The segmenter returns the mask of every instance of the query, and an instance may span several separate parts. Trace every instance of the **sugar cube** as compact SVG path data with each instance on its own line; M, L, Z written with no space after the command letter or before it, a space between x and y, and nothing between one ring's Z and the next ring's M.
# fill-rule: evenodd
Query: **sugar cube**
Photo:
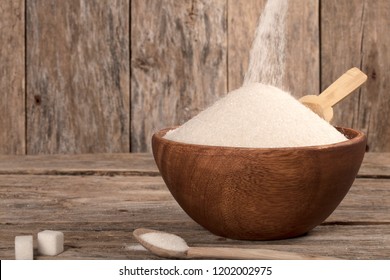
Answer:
M33 260L33 239L32 235L27 235L29 236L16 236L15 239L15 259L18 260Z
M43 255L47 255L52 256L60 254L64 249L64 237L63 233L59 231L45 230L43 231L38 233L38 252Z

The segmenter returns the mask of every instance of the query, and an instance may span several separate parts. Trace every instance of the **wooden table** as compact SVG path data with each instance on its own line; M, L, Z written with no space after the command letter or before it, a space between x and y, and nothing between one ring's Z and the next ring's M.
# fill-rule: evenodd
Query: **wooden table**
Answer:
M132 231L140 226L172 232L180 235L192 246L240 246L250 248L266 248L332 256L349 259L390 259L390 153L384 154L367 153L359 174L347 196L333 214L322 224L303 237L276 241L240 241L228 239L213 235L191 220L181 209L171 196L158 172L151 155L147 154L52 155L38 156L0 156L0 259L14 259L14 236L35 234L46 229L63 231L65 235L65 252L55 257L36 256L37 259L154 259L158 258L141 248L132 236Z

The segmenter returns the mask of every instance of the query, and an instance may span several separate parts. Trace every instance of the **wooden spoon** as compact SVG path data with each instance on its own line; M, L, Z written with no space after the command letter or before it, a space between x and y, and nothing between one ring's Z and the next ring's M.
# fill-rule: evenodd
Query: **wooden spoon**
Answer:
M166 258L178 258L187 259L198 258L215 259L255 259L278 260L314 260L337 259L324 256L315 256L297 253L273 250L265 249L257 249L239 248L233 247L229 248L225 247L189 247L184 239L176 235L160 231L142 228L134 230L133 234L138 242L151 252L158 256Z
M302 97L299 101L325 120L330 122L333 116L333 106L342 100L346 97L357 88L363 84L367 80L367 76L357 68L352 68L345 73L325 90L319 95L307 95Z

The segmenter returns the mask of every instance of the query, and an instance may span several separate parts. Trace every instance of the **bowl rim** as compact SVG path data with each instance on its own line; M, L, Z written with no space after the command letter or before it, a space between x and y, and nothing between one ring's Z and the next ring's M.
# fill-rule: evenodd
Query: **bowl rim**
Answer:
M338 126L333 126L347 138L347 140L331 144L321 145L304 146L290 147L257 147L243 147L221 146L210 145L196 144L181 142L176 141L164 138L162 137L169 131L177 128L180 126L171 126L159 130L153 134L152 139L154 138L163 143L177 146L182 147L213 150L214 149L222 150L247 151L295 151L300 150L304 151L311 150L319 150L345 147L360 143L366 141L366 135L362 131L351 128ZM348 138L345 132L356 134L353 138Z

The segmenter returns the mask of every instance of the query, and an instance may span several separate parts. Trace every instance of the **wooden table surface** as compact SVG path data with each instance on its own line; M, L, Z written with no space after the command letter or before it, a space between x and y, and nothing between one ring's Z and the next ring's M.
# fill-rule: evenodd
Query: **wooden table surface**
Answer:
M65 251L56 257L36 256L36 259L157 259L157 257L144 250L132 236L132 231L140 226L179 234L192 246L240 246L250 248L265 248L331 256L348 259L390 259L390 153L367 153L358 176L345 199L330 217L322 224L303 237L276 241L240 241L228 239L213 235L191 220L177 204L167 189L150 154L111 154L20 156L0 156L0 259L14 259L14 236L19 235L35 235L40 231L47 229L63 231L65 236Z

